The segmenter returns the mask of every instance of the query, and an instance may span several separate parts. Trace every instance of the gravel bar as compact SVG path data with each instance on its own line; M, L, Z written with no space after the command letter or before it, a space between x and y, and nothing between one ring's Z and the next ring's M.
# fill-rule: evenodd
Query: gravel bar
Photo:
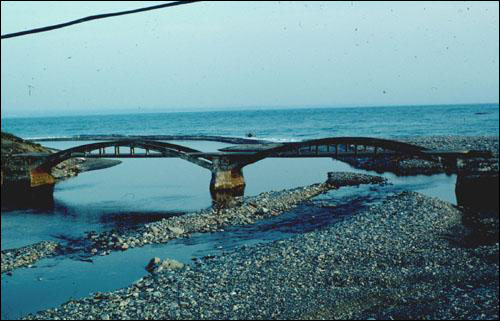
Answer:
M85 238L88 244L84 250L90 255L108 255L112 251L129 249L155 243L165 243L172 239L180 237L189 237L191 233L220 231L225 227L231 225L245 225L252 224L259 220L279 215L284 212L313 197L329 190L345 186L365 184L382 184L387 181L383 178L371 175L355 174L347 172L335 172L329 174L328 182L277 192L266 192L254 197L240 199L240 205L226 209L208 209L162 220L157 222L143 225L131 229L106 231L99 234L95 232L88 232ZM2 266L1 273L9 272L17 268L30 266L39 259L57 255L71 250L55 242L44 241L39 243L16 249L9 249L1 252Z
M448 203L413 192L403 192L348 219L323 230L300 235L291 239L244 247L221 256L198 260L196 264L178 269L164 269L157 273L149 274L126 288L108 293L97 293L80 300L72 300L57 308L26 316L26 319L284 319L498 319L498 274L499 270L498 243L476 247L463 247L460 242L465 232L461 224L461 212Z
M330 172L328 182L276 192L264 192L255 197L244 198L240 200L238 205L230 208L213 208L166 219L127 230L114 230L101 233L90 232L87 236L90 245L86 248L88 252L94 255L107 255L113 250L123 250L155 243L165 243L172 239L180 237L188 237L193 233L222 231L224 227L232 225L246 225L255 223L256 221L276 216L295 207L299 204L313 197L332 189L336 189L345 186L350 186L364 184L385 184L387 179L377 176L344 172Z
M38 261L39 259L57 255L60 246L58 243L50 241L43 241L38 243L19 248L13 249L9 249L1 251L1 274L5 273L21 267L28 267Z

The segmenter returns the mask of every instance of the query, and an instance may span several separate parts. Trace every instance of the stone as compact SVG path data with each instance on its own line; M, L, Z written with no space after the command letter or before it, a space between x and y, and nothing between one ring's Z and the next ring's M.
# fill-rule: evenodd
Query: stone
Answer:
M179 235L185 234L184 233L184 229L176 227L170 227L169 225L168 229L173 233L178 236Z
M150 273L158 273L162 272L164 268L163 269L163 265L162 267L161 265L153 269L154 270Z
M166 269L182 269L184 266L184 264L176 260L172 259L167 259L162 262L161 267L165 268Z
M160 230L160 229L154 226L152 227L151 228L152 233L156 235L157 234L159 234Z
M161 259L157 257L153 257L145 268L146 270L150 272L154 270L154 268L160 264L161 263Z

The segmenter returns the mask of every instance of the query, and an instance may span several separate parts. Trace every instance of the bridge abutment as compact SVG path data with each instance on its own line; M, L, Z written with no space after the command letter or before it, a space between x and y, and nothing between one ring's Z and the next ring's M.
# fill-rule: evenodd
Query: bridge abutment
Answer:
M498 170L493 170L486 165L481 164L481 160L472 160L465 162L460 162L457 178L455 191L457 199L457 204L460 206L482 212L495 212L498 216L499 208L499 201L498 197L499 193L499 175ZM485 168L480 167L483 165Z
M53 196L55 181L54 177L47 172L24 169L26 170L8 171L2 171L2 182L1 186L2 200L2 205L11 206L15 206L16 208L31 207L49 207L53 205Z

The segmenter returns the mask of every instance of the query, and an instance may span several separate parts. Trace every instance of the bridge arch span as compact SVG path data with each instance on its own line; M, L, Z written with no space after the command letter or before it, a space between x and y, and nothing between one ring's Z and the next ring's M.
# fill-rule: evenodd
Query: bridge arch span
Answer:
M298 142L292 142L283 144L283 145L267 149L257 152L248 159L248 161L241 165L245 166L257 162L263 159L284 153L296 153L296 155L300 155L300 149L310 147L331 146L335 146L335 150L338 156L343 156L341 152L339 152L339 146L343 146L354 147L356 152L358 150L358 146L370 147L374 148L374 154L380 149L410 156L415 156L425 160L437 161L436 158L425 152L430 150L424 147L398 141L378 138L364 137L333 137L331 138L325 138L309 140Z
M155 151L167 156L178 157L202 167L211 170L212 168L212 163L210 159L201 156L203 153L195 149L180 145L157 141L141 140L128 139L126 140L120 140L103 142L87 144L74 147L49 155L37 168L39 170L48 172L58 164L68 159L75 157L73 154L78 153L89 153L96 150L102 150L109 147L121 147L142 148L140 149ZM190 155L190 153L196 153L196 156Z

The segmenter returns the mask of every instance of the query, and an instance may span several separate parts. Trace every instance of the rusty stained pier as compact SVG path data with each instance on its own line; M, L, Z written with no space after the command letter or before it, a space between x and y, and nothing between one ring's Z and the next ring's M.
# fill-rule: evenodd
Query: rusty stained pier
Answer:
M211 192L222 191L235 191L236 195L242 195L245 185L242 168L266 158L304 158L325 157L339 159L346 157L381 157L403 155L442 163L448 167L456 167L457 159L468 158L491 157L491 153L482 151L446 151L432 150L419 146L392 140L364 137L334 137L298 142L278 143L242 144L221 149L217 152L202 152L185 146L159 141L143 139L123 139L82 145L47 155L40 155L35 161L31 160L30 175L32 188L47 185L52 185L56 182L50 174L53 167L68 159L77 157L92 158L166 158L177 157L188 161L211 171L212 175L210 186ZM22 154L15 156L23 158Z

